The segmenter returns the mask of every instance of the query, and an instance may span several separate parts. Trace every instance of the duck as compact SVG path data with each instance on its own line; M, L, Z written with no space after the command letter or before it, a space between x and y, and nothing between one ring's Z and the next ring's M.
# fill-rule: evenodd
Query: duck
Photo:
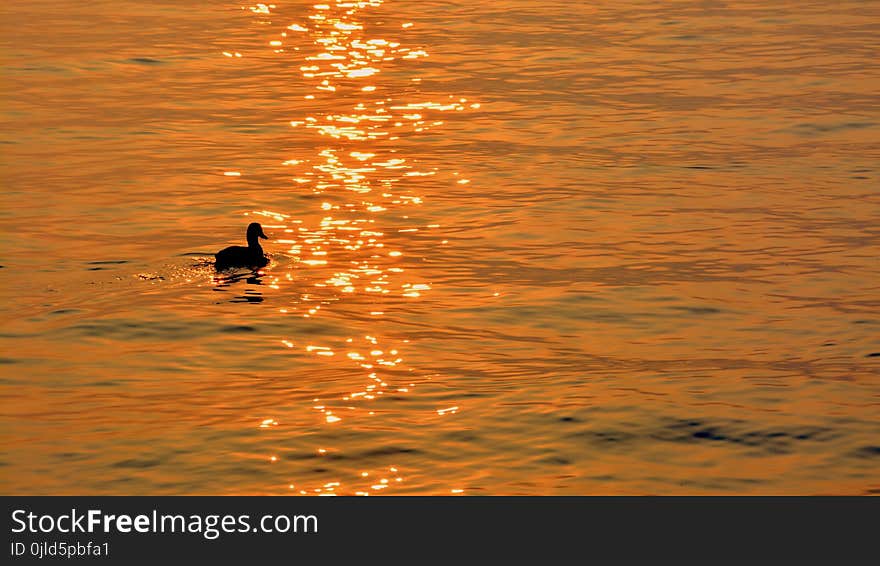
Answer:
M215 254L215 266L217 270L220 270L232 267L262 267L268 264L269 260L265 256L262 247L260 246L259 239L269 239L264 233L262 227L259 223L254 222L248 225L246 233L246 239L249 246L230 246L220 251Z

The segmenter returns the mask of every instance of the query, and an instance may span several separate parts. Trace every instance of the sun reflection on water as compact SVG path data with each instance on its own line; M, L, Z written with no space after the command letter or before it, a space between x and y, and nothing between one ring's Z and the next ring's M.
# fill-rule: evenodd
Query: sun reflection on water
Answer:
M358 313L380 322L403 301L416 300L431 289L431 283L407 273L406 235L441 229L438 224L410 223L404 226L389 222L391 213L407 221L406 209L423 205L425 197L417 192L417 179L438 175L438 168L423 166L404 155L390 142L444 125L441 114L480 106L452 95L443 100L421 99L420 77L405 79L404 86L382 78L390 65L429 57L423 46L407 47L402 39L373 37L362 11L381 7L382 0L318 4L296 21L277 22L274 4L258 4L249 8L263 24L280 29L267 43L278 56L295 56L299 73L314 92L303 97L323 109L289 119L289 126L315 132L318 145L312 155L296 154L285 161L293 191L322 197L313 201L322 218L313 226L293 213L265 210L251 211L273 235L274 248L287 262L275 262L262 271L259 283L273 289L291 289L291 302L278 310L279 314L309 319L320 317L353 298L370 298ZM350 336L335 343L314 343L306 336L289 335L276 342L283 352L302 353L332 367L342 367L361 377L346 385L346 390L312 400L317 426L338 427L363 419L381 418L383 412L370 405L388 394L403 396L416 394L418 382L415 369L406 365L404 351L410 340L385 336L377 330L361 336ZM291 477L286 492L304 495L369 494L382 493L406 480L395 467L361 471L357 476L313 485ZM284 426L268 416L257 427L274 431ZM436 416L454 415L460 406L436 407ZM328 457L339 450L319 447L315 456ZM415 25L408 21L400 26L401 34ZM452 183L468 183L453 173ZM387 234L394 234L393 248L389 242ZM238 52L223 52L224 56L238 56Z

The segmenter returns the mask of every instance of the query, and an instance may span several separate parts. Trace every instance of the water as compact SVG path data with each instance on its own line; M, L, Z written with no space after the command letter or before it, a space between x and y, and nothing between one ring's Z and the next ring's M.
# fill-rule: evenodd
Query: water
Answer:
M880 219L877 3L761 2L413 2L397 0L321 5L299 2L243 6L228 2L37 1L3 5L2 204L2 489L3 493L176 494L424 494L867 493L878 492L880 339ZM214 274L212 252L242 240L250 221L262 222L272 263L259 273Z

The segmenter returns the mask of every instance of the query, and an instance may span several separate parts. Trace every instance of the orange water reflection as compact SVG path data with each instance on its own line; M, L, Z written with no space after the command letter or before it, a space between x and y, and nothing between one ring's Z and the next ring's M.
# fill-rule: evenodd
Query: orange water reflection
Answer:
M3 209L8 241L0 261L4 414L0 415L1 483L6 492L69 493L493 493L877 493L878 301L877 84L871 10L862 2L794 2L682 3L473 2L256 5L214 0L183 10L174 2L8 2L2 46L6 58L2 137ZM215 274L204 258L225 245L240 243L246 214L266 226L273 263L260 273Z

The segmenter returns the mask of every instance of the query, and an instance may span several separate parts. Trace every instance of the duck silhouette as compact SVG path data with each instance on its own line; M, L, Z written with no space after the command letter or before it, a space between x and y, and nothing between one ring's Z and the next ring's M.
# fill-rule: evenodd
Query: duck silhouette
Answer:
M215 266L217 270L221 270L232 267L262 267L268 264L268 260L264 255L262 247L260 246L259 239L268 239L259 223L250 223L247 229L246 236L248 246L230 246L220 251L215 254Z

